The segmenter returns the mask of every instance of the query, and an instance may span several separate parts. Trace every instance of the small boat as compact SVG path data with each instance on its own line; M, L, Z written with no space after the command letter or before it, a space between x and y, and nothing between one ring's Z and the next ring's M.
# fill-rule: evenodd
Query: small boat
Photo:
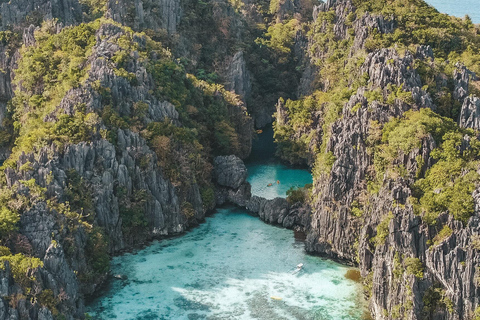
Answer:
M292 270L292 275L294 275L298 273L302 270L304 265L302 264L304 263L300 263L300 265L299 263L293 271Z
M263 133L263 130L260 129L255 131L257 132L255 133L259 134Z
M278 180L275 182L278 184L280 184L280 181Z
M274 184L270 183L266 186L269 187L270 187Z
M271 296L271 299L274 300L282 300L282 298L277 296Z

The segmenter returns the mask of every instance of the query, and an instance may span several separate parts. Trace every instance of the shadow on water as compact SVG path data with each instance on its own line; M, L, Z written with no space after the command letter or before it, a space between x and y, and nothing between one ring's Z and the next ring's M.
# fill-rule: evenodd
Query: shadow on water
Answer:
M258 134L252 144L252 151L250 155L246 161L247 164L257 163L276 162L275 156L276 148L274 141L273 134L274 134L272 126L266 126L262 131L262 133Z
M263 197L268 199L272 199L276 197L286 197L287 190L291 187L302 187L306 184L312 183L312 177L309 171L306 167L302 167L294 168L283 163L274 157L275 153L275 146L273 136L273 129L268 126L262 133L257 135L257 139L253 143L251 156L245 162L249 173L247 180L251 185L252 194Z

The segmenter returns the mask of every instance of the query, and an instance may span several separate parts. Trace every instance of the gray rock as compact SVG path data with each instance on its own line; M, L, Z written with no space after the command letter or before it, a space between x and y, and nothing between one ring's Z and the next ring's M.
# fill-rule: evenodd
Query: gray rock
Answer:
M42 20L50 20L56 18L63 22L64 25L70 25L78 23L82 21L82 13L80 3L75 0L12 0L12 1L1 3L0 11L2 18L2 25L4 30L12 27L21 29L26 23L27 16L37 17L41 23Z
M227 78L225 84L225 88L238 94L245 104L251 93L251 77L250 73L247 68L245 59L244 58L244 51L238 51L233 57L231 62L228 67L227 74Z
M465 98L469 95L469 83L471 79L476 80L477 78L474 72L470 71L463 65L459 63L456 63L456 68L453 73L454 89L453 98L459 101L459 102L463 102Z
M107 17L138 30L147 28L157 31L165 30L170 34L175 34L176 32L182 16L182 10L180 0L144 0L132 1L126 0L118 1L110 0L107 4Z
M459 127L465 128L480 129L480 99L475 96L470 96L465 98L462 106L460 115L459 120Z
M215 179L218 184L232 189L238 189L245 181L247 177L247 169L244 164L242 160L236 156L232 155L228 156L219 156L214 159L214 165Z
M289 204L285 198L275 198L275 199L263 201L261 206L260 206L258 214L261 220L271 224L276 224L283 225L284 220L289 213Z

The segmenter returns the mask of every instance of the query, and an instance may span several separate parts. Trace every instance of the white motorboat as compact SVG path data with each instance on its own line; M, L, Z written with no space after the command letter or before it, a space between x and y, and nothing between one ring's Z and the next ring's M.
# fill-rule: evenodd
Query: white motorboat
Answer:
M302 264L304 263L299 263L301 264L298 264L294 270L292 272L293 275L298 273L302 270L304 265Z

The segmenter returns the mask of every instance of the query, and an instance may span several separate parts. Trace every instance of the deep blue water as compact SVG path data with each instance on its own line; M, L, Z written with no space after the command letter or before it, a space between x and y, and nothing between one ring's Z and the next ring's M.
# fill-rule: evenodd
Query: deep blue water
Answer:
M426 0L426 2L433 6L440 12L459 17L463 18L465 15L469 15L474 23L480 23L480 0Z

